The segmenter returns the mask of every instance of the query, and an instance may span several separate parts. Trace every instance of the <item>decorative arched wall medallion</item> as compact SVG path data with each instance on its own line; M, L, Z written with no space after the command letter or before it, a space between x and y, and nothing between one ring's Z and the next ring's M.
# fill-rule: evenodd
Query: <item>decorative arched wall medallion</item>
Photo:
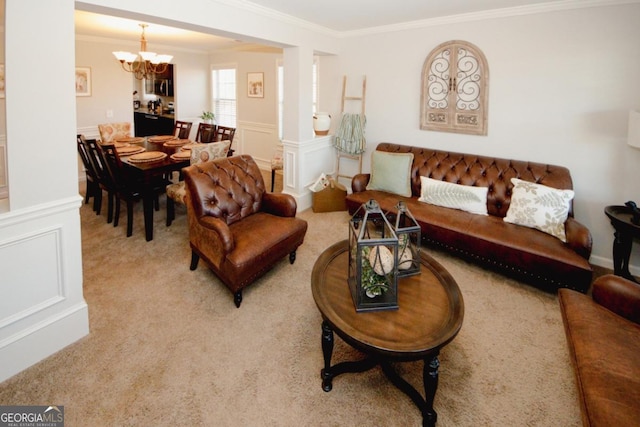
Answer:
M458 40L453 40L441 44L432 50L425 61L422 72L421 103L421 129L428 130L481 135L487 135L489 72L487 61L481 50L473 44Z

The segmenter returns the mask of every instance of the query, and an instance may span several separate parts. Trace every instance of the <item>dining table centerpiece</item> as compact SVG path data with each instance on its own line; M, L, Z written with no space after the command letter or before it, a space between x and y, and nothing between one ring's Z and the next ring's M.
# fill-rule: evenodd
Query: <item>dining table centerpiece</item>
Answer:
M348 283L356 311L394 310L398 308L398 290L397 286L398 272L398 253L399 241L393 227L384 214L375 200L369 200L356 211L349 222L349 246Z

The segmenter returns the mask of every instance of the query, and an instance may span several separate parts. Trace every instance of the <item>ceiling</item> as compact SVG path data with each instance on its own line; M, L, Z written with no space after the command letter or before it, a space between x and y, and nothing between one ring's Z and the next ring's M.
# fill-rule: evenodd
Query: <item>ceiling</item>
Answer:
M271 16L283 16L300 21L304 24L322 27L328 31L339 33L362 31L382 26L399 25L404 23L519 7L532 7L557 3L566 3L568 0L401 0L401 8L397 2L377 0L325 0L319 1L299 0L222 0L226 2ZM208 34L159 25L151 23L146 30L146 34L149 50L157 50L166 46L188 50L209 52L222 49L241 49L254 44ZM139 42L141 31L138 21L76 10L75 21L77 35L82 36L126 40L133 44Z

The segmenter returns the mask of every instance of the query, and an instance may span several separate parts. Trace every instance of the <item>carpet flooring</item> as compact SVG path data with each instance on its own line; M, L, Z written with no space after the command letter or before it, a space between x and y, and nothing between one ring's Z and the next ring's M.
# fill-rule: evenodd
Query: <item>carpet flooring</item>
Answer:
M268 274L245 290L241 308L234 307L232 294L202 263L195 272L189 270L190 254L185 210L178 206L174 223L166 228L163 199L160 211L155 214L155 240L145 242L141 205L136 206L133 237L125 237L126 223L115 228L85 204L80 210L82 229L84 295L89 307L90 335L0 384L0 405L65 405L66 426L348 426L353 425L402 426L421 425L421 414L409 399L389 383L378 367L361 374L346 374L336 378L330 393L321 391L321 319L311 295L310 278L315 259L332 243L347 238L347 212L314 213L310 210L298 213L310 226L293 266L285 258ZM441 351L439 385L434 403L440 426L581 426L577 391L556 296L486 270L445 253L424 248L450 272L462 290L466 310L463 326L457 337ZM396 364L398 373L421 390L422 362ZM363 357L336 336L333 362Z

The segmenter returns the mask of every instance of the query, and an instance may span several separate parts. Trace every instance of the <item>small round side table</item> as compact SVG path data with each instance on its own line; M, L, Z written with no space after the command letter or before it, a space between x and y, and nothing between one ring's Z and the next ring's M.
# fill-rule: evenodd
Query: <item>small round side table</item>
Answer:
M613 251L614 274L638 283L629 270L629 261L634 238L640 238L640 225L635 224L631 221L632 217L631 209L626 206L606 206L605 212L615 230L614 234Z

